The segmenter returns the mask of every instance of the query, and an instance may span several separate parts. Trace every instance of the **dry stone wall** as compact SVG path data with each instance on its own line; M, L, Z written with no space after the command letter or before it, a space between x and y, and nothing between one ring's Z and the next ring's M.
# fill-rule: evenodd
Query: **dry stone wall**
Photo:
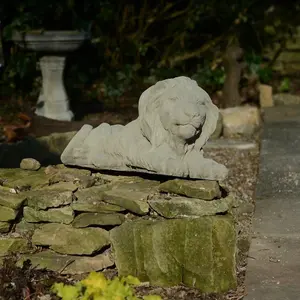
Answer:
M22 169L0 169L0 258L16 252L19 254L18 266L29 258L36 268L44 268L66 274L78 274L115 267L120 275L133 275L154 285L167 286L182 284L199 289L204 292L221 292L236 287L235 255L236 251L236 237L234 221L230 213L233 203L232 196L222 189L217 181L169 179L164 177L157 180L128 175L123 176L94 173L88 170L69 168L62 165L50 166L36 170L26 170L33 164L29 161L27 165L23 163Z

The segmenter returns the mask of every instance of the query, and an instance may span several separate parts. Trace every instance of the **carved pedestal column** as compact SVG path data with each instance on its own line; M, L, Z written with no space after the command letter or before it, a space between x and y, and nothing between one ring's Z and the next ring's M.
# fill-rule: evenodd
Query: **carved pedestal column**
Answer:
M63 74L65 63L65 57L59 56L45 56L40 59L40 66L43 80L41 89L37 104L36 113L37 115L52 119L63 121L71 121L73 118L73 114L69 107L69 102L67 94L64 85L63 78Z

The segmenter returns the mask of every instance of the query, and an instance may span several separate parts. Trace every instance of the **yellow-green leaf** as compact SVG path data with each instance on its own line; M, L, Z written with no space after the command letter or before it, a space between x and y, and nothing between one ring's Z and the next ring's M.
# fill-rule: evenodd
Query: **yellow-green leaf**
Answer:
M103 274L102 273L92 272L91 272L86 279L82 280L81 283L85 286L94 290L104 290L107 286L107 280Z
M146 295L148 296L144 296L143 299L146 300L162 300L162 298L160 296L156 295Z
M76 286L69 285L65 285L62 283L55 283L52 287L52 291L57 294L58 297L62 298L62 300L77 300L80 294L80 289Z
M129 275L128 276L124 278L124 280L127 284L134 285L139 285L141 283L139 279L133 276Z

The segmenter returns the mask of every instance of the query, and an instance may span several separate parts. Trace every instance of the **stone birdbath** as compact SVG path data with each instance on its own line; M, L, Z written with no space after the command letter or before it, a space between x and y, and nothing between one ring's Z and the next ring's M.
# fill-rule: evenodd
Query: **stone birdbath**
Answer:
M17 45L27 50L35 51L42 54L39 63L42 75L42 87L38 99L35 113L40 116L61 121L71 121L74 115L69 106L69 101L64 84L63 75L67 53L77 50L82 45L84 41L88 39L88 35L86 32L72 31L31 31L26 33L15 32L12 39Z

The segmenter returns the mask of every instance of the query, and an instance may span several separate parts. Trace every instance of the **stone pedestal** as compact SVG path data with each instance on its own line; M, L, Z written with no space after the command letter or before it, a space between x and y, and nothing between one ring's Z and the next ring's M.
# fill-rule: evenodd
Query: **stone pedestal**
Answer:
M45 56L40 59L40 66L43 80L41 89L37 104L36 113L37 115L52 119L63 121L71 121L73 118L73 114L69 107L69 102L67 94L64 85L63 78L63 74L65 63L65 56Z

